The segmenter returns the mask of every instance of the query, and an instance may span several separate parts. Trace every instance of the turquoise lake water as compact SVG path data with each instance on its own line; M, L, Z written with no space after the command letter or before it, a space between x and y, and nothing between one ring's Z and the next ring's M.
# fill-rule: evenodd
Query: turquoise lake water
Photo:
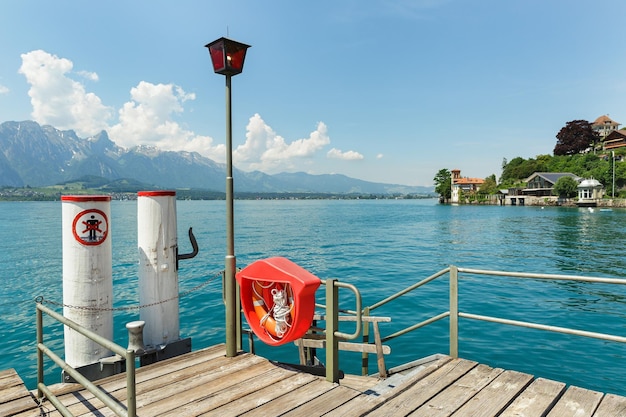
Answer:
M321 278L334 278L356 285L362 293L364 306L372 304L451 265L468 268L626 278L626 259L623 248L626 242L626 212L547 207L443 206L432 200L316 200L262 201L235 201L235 249L239 268L264 257L285 256ZM3 321L0 349L0 369L15 368L30 388L34 388L36 375L35 310L33 299L40 295L51 301L62 301L61 202L0 202L0 315ZM610 342L460 319L460 356L493 366L516 370L600 391L626 395L626 345ZM460 311L626 336L626 286L551 281L543 282L492 277L460 275ZM216 279L225 262L225 201L177 201L180 253L191 252L186 231L192 226L201 250L197 258L181 261L179 273L180 291L181 337L192 337L193 350L224 342L221 279ZM110 230L113 252L114 307L137 306L137 204L133 201L112 201ZM392 317L392 322L380 324L383 337L448 309L448 279L440 279L376 311L375 315ZM448 319L389 342L393 353L386 359L389 367L436 353L448 353ZM268 347L257 341L257 353L272 359L297 362L295 346ZM139 318L138 310L121 310L114 313L116 343L127 345L125 323ZM46 342L63 355L62 328L46 321ZM340 368L351 373L360 373L360 355L340 354ZM56 367L46 372L46 383L60 382L60 370ZM341 306L353 309L353 300L348 296ZM377 372L372 357L369 372ZM192 288L207 282L201 289L188 293Z

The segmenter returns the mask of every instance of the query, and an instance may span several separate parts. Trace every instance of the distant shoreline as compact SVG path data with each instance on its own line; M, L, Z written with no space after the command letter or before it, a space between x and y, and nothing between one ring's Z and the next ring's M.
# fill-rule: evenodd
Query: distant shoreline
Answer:
M515 196L524 198L524 204L510 204L510 201L504 200L504 205L499 198L492 198L479 201L473 201L467 200L461 203L452 203L448 202L443 204L474 205L495 205L511 207L522 207L526 206L539 207L574 207L585 208L589 207L594 208L626 208L626 199L620 198L609 198L597 199L593 201L586 201L585 204L578 205L578 199L573 198L545 197L523 196Z
M438 198L434 195L403 194L342 194L320 193L257 193L245 192L239 193L235 192L233 197L237 200L366 200L389 199L431 199ZM110 195L112 200L125 201L137 200L137 191L129 192L106 192L102 190L66 190L62 193L58 192L43 192L36 189L21 188L17 189L0 189L0 202L5 201L60 201L62 195ZM194 190L175 190L177 200L225 200L225 193L216 191Z

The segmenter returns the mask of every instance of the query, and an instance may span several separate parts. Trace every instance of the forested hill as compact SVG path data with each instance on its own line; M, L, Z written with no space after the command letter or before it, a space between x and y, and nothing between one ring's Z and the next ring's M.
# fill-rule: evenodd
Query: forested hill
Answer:
M626 159L626 149L622 148L615 151L615 164L613 161L611 152L602 152L582 154L553 156L549 155L539 155L534 158L525 159L520 157L516 157L509 161L504 160L502 173L499 182L500 189L517 185L535 172L569 172L584 178L593 178L605 185L613 183L613 167L615 167L615 184L618 189L626 186L626 163L621 162Z

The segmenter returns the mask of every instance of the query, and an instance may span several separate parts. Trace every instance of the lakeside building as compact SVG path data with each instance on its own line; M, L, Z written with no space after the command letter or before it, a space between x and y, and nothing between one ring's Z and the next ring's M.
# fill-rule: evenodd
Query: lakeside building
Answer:
M592 178L590 179L586 179L580 182L578 186L578 200L576 204L580 207L596 207L599 200L603 198L604 194L604 187L597 179Z
M607 151L612 150L623 147L626 147L626 130L614 130L606 136L603 142L603 150Z
M602 140L604 142L611 133L619 130L620 123L613 120L607 115L604 115L599 117L593 122L591 126L593 130Z
M463 193L469 193L478 191L485 181L484 179L477 178L463 177L460 176L461 170L457 169L453 169L451 172L451 203L459 203Z
M580 183L584 179L572 173L563 173L535 172L525 180L526 184L526 188L515 188L509 189L505 196L505 205L531 205L551 203L556 204L560 198L553 195L553 190L556 183L562 177L568 176Z

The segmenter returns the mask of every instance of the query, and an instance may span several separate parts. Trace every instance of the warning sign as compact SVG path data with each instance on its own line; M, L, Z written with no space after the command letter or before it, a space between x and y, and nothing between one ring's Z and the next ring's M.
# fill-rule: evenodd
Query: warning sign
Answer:
M78 242L84 245L91 245L89 246L99 245L105 241L108 233L108 220L106 214L100 210L96 209L90 209L81 212L74 218L73 225L73 235Z

